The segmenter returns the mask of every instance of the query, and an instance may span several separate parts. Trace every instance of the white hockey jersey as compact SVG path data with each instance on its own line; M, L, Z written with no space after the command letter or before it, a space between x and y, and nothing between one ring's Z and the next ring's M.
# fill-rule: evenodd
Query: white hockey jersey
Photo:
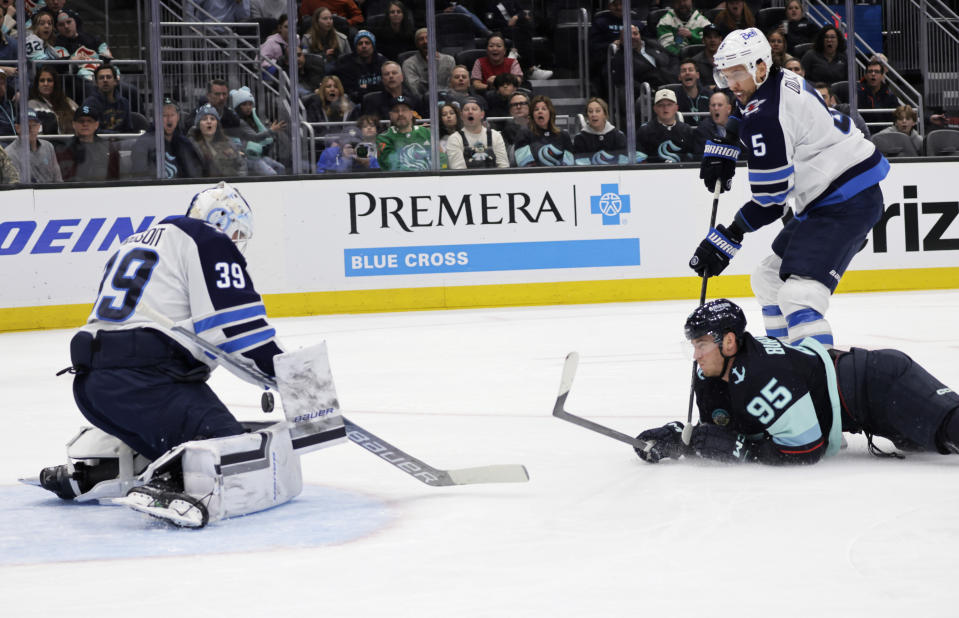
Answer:
M740 122L740 139L747 155L752 200L736 215L746 229L755 229L778 218L784 211L787 199L793 198L796 215L803 219L803 213L817 207L842 202L882 180L890 170L888 162L844 114L827 107L818 94L802 77L788 70L776 70L771 73L746 104L737 103Z
M273 356L282 352L275 339L275 329L267 322L265 308L246 270L245 258L228 237L203 221L182 216L171 216L148 229L127 237L106 264L98 295L84 330L91 332L145 327L163 332L212 368L217 365L217 360L187 339L165 329L137 309L145 305L196 333L242 362L274 376Z

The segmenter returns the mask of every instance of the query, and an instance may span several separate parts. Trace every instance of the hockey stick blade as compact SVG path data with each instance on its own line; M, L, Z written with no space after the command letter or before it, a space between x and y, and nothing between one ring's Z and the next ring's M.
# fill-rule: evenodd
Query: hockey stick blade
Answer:
M563 369L559 393L553 411L553 416L630 445L641 450L648 450L652 445L633 437L627 435L613 429L567 412L564 407L578 366L579 358L578 352L569 352L566 358Z
M458 469L444 470L433 467L411 456L382 439L368 432L344 417L344 422L347 428L347 436L350 440L427 485L436 486L446 486L491 483L527 482L530 478L524 465L514 464L493 465Z

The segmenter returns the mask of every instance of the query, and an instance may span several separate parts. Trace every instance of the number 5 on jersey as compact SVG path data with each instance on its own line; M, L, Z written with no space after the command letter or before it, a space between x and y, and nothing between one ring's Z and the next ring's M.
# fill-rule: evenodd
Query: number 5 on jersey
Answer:
M752 140L753 155L758 158L759 157L763 157L766 153L766 146L763 140L763 135L761 133L752 135Z

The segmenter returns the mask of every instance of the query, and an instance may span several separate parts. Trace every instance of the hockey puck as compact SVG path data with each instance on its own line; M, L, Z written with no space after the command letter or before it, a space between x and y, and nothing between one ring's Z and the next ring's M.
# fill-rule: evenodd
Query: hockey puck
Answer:
M268 413L274 411L274 397L272 391L264 391L261 397L261 407L264 412Z

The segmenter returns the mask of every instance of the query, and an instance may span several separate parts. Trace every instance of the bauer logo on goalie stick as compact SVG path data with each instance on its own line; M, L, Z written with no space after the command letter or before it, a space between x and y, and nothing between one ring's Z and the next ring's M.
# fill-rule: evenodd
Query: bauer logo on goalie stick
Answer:
M350 440L366 449L415 477L419 477L422 481L428 484L434 484L439 478L423 469L420 465L401 454L393 450L389 447L373 439L364 433L357 431L347 431Z
M335 408L329 408L318 410L313 411L308 414L299 415L293 418L292 422L295 423L303 422L329 415L335 412Z

